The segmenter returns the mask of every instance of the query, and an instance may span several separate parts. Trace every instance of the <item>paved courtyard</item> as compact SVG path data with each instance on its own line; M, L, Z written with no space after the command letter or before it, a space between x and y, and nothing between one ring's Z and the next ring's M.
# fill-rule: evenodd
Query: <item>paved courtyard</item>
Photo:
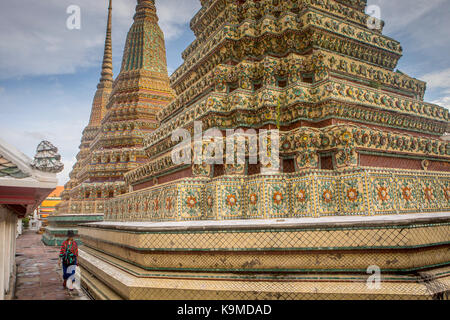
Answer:
M58 259L59 249L45 246L41 241L42 236L33 231L25 231L17 240L16 260L17 268L17 274L15 298L18 300L89 300L81 290L75 290L70 294L62 285L62 272L58 265Z

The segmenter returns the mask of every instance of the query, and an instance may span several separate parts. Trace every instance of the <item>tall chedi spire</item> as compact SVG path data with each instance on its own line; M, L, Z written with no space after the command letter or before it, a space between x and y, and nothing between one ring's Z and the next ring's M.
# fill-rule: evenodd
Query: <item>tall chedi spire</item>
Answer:
M123 179L124 173L139 166L149 160L142 149L144 136L158 128L157 113L173 100L174 94L171 88L167 68L164 36L158 24L158 19L154 1L138 0L134 20L127 37L120 74L112 85L110 45L110 29L108 28L102 74L99 90L105 92L112 87L112 92L106 105L102 99L93 113L91 119L91 125L102 125L89 142L88 156L84 159L81 170L77 177L79 182L77 189L74 193L80 201L75 204L76 210L83 213L98 213L103 211L103 204L105 200L126 192L127 188Z
M164 36L158 24L158 19L155 4L153 0L138 0L138 4L136 8L136 13L134 16L134 23L130 30L127 41L123 58L122 71L128 71L140 69L151 71L155 73L159 73L160 78L168 81L166 56L164 40Z
M171 88L167 70L167 66L164 36L158 24L155 3L151 0L138 0L134 21L128 34L123 56L121 71L114 85L113 92L103 124L118 120L117 109L121 110L121 115L128 111L127 120L140 119L141 123L138 130L144 133L153 131L158 125L156 114L172 100L174 95Z
M95 96L90 119L89 126L99 126L104 115L106 110L106 105L109 99L112 90L113 78L112 46L112 0L109 0L108 15L105 44L104 52L101 75L100 81L97 87L97 91Z
M104 54L102 66L102 70L100 82L98 88L104 87L106 85L112 85L113 79L113 72L112 49L112 0L109 0L108 17L105 44Z
M71 203L79 201L79 193L77 189L80 187L80 183L86 179L86 168L89 163L88 157L91 143L97 135L101 126L101 122L105 114L107 104L109 100L112 91L113 79L112 48L112 0L109 0L108 14L106 32L104 51L101 75L93 101L90 118L88 126L84 129L81 141L80 150L76 158L77 160L70 175L70 181L65 185L65 189L62 195L63 201L59 206L58 211L68 213L79 212L80 206L75 203L72 207Z

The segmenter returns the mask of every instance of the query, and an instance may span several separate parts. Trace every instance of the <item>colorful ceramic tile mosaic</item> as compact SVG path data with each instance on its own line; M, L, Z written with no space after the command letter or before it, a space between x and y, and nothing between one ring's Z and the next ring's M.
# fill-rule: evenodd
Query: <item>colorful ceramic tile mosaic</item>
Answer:
M151 212L151 216L147 215L147 219L158 221L173 220L172 216L168 217L160 210L145 209L138 203L151 202L155 199L165 199L164 193L169 192L176 197L178 206L172 210L178 213L175 220L198 220L257 219L336 216L369 215L429 212L441 212L450 209L450 197L448 197L448 187L450 183L450 173L368 168L360 168L336 172L325 170L310 170L300 173L248 176L231 176L212 178L184 179L156 187L152 187L132 193L120 196L106 203L105 212L105 220L136 221L135 217ZM124 204L128 204L129 211L121 215ZM169 190L180 190L177 194Z

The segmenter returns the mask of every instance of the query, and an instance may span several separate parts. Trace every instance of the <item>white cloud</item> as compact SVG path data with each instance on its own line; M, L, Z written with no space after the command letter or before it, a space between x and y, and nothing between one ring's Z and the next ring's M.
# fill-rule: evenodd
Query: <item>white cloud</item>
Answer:
M450 68L426 74L420 78L427 82L427 87L432 90L436 90L439 94L440 97L432 102L433 103L450 109Z
M441 70L439 71L426 74L421 77L423 80L427 82L428 88L437 89L437 88L444 89L448 89L450 93L450 68L447 69Z
M448 37L448 30L450 30L450 19L448 19L450 12L450 7L447 0L429 0L425 1L421 0L368 0L369 4L379 5L381 10L381 16L385 23L384 34L392 37L397 40L401 40L401 43L404 49L404 54L410 57L414 55L418 57L420 54L420 59L413 65L408 66L406 71L414 71L418 73L422 70L427 70L434 69L430 63L440 60L449 60L443 53L450 47L450 37Z
M69 175L72 170L72 169L76 162L76 158L75 157L69 160L62 161L64 165L64 170L60 173L58 175L58 185L64 185L70 180Z
M5 45L0 47L0 78L8 78L32 75L65 74L74 72L79 67L89 67L97 60L92 57L92 50L101 45L102 41L99 32L92 32L88 37L84 31L69 31L65 26L65 21L68 16L65 12L67 1L49 0L45 2L25 0L17 0L13 2L1 2L0 7L1 16L0 23L0 38Z
M5 90L5 88L1 87L0 88L0 94L2 94Z
M15 146L21 151L26 154L32 159L35 155L37 145L43 140L47 140L56 146L65 166L64 171L58 176L60 184L64 184L68 179L68 175L72 168L73 164L73 160L78 152L78 146L80 145L81 133L86 123L85 115L80 115L73 112L74 106L69 105L60 109L55 109L51 117L39 119L39 116L34 114L24 114L20 122L19 127L15 121L2 122L0 128L0 135L9 143ZM65 121L60 119L72 119L69 121Z
M85 67L100 67L102 57L106 25L107 1L75 0L48 0L44 1L26 0L0 1L0 40L4 45L0 46L0 80L33 76L69 74L78 72ZM49 140L58 148L65 166L64 171L58 175L60 184L67 182L78 152L82 131L88 121L91 97L83 97L81 102L75 88L63 88L56 77L40 96L27 99L36 91L24 88L21 96L12 94L9 98L3 95L4 100L0 104L0 117L8 115L9 122L1 121L0 131L3 138L31 157L34 157L36 147L41 140ZM200 7L200 0L165 0L156 2L162 30L165 34L166 41L174 40L182 34L191 18ZM127 33L132 24L137 0L113 0L113 48L114 60L120 62ZM67 7L73 4L81 7L81 30L71 30L66 29ZM80 109L80 102L86 112L73 112ZM0 86L0 93L4 90Z
M448 109L450 109L450 93L449 91L449 95L441 98L437 100L431 102L434 104L444 107Z
M182 34L185 24L190 21L190 20L200 8L200 0L185 0L181 1L177 0L166 0L164 1L157 1L156 6L157 4L158 15L160 19L160 26L164 33L166 40L170 40L178 38Z
M72 74L82 68L99 66L102 58L107 12L107 1L77 0L48 0L44 1L26 0L0 1L0 39L4 45L0 46L0 79L7 79L25 76ZM198 0L165 0L156 2L161 26L167 40L173 40L180 36L185 26L199 8L200 4ZM137 0L113 0L113 53L115 59L121 59L127 32L131 26ZM81 9L81 30L67 30L66 21L69 16L66 12L68 5L78 5Z
M422 17L439 6L444 4L447 0L429 0L425 1L421 0L394 0L396 1L388 0L369 0L367 4L374 5L378 5L381 10L381 18L386 22L385 32L407 31L406 27Z

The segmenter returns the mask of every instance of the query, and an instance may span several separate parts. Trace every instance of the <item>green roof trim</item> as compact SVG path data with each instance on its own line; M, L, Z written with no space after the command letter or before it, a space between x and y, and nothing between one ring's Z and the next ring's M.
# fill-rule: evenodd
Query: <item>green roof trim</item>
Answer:
M18 168L18 166L13 163L5 158L0 154L0 178L3 177L10 177L18 179L22 179L30 176L31 175L25 173Z

